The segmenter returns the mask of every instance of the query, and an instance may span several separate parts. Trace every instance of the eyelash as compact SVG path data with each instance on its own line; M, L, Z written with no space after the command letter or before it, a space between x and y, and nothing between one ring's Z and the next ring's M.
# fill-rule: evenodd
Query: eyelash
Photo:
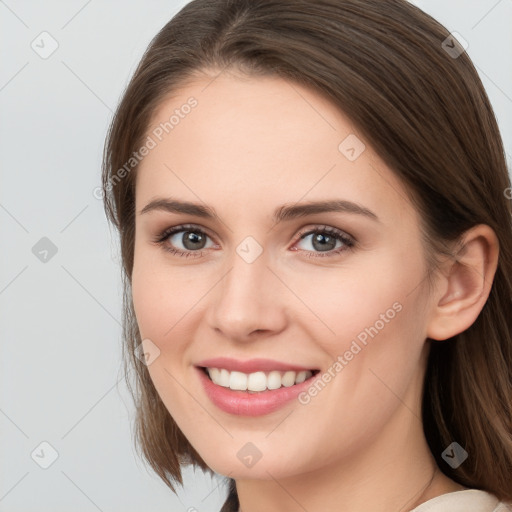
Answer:
M300 232L297 242L312 234L322 234L326 233L340 241L345 245L332 251L326 251L326 255L319 252L297 249L307 253L307 257L333 257L348 250L353 250L356 244L355 240L338 229L327 226L318 226L316 228ZM154 241L155 244L161 245L164 250L174 255L182 257L200 257L204 250L194 251L184 251L171 247L166 244L168 238L177 233L187 231L200 234L209 238L211 238L205 231L198 227L193 225L181 225L170 228L167 228L158 235Z

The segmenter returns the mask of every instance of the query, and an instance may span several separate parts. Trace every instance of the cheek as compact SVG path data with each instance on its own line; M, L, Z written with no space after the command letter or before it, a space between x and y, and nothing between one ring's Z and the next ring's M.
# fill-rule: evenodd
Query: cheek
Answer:
M352 340L359 340L361 345L375 338L384 338L393 331L395 337L403 329L409 332L408 319L415 315L404 312L417 308L415 302L423 270L420 254L411 255L406 259L400 251L396 250L361 256L354 255L346 266L330 270L322 269L313 276L299 278L289 275L294 291L307 305L306 316L302 315L301 323L305 328L307 317L315 327L315 339L320 340L327 353L334 357L349 349Z
M200 280L190 278L190 269L185 268L179 269L165 264L162 255L155 250L143 250L136 247L132 280L132 294L137 323L139 327L142 338L156 339L159 345L166 339L175 337L175 331L189 321L187 315L201 296L197 287Z
M190 424L187 428L187 415L190 408L190 397L179 384L183 381L183 370L186 364L185 357L187 344L191 334L186 332L190 324L190 315L191 306L198 301L183 295L183 284L176 279L171 278L173 273L155 264L154 257L151 261L140 257L134 266L132 277L132 295L136 319L142 340L151 340L150 345L143 341L144 348L149 347L147 351L156 355L148 366L148 372L157 392L167 409L181 428L190 429ZM198 419L202 413L199 409L194 416ZM196 296L193 290L190 294Z

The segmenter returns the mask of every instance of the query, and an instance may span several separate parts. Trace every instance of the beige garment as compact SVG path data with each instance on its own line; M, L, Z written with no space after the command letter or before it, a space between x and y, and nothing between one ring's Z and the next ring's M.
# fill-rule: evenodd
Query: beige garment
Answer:
M494 495L481 490L471 489L457 491L444 494L428 500L409 512L512 512L512 504L507 504L500 502Z
M452 492L438 496L427 501L410 511L411 512L512 512L512 504L506 504L498 500L494 495L481 490L471 489Z

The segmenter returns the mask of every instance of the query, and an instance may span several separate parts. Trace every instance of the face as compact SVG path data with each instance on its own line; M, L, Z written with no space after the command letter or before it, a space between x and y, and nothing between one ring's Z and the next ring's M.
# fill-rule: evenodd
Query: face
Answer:
M148 359L150 376L166 408L195 449L214 471L235 478L281 478L331 466L384 442L398 441L418 418L423 373L427 324L426 266L417 213L409 201L406 190L340 110L316 92L278 78L242 78L223 73L214 80L204 77L188 84L158 107L147 135L155 143L138 167L136 186L136 231L132 291L136 317ZM202 367L218 368L208 377ZM180 207L185 201L199 207Z

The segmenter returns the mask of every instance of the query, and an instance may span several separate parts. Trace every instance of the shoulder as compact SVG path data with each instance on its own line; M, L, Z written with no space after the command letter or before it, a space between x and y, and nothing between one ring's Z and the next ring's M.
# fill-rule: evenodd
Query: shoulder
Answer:
M492 494L478 489L467 489L465 490L452 492L441 495L427 501L410 511L412 512L512 512L512 503L500 502L498 498Z

